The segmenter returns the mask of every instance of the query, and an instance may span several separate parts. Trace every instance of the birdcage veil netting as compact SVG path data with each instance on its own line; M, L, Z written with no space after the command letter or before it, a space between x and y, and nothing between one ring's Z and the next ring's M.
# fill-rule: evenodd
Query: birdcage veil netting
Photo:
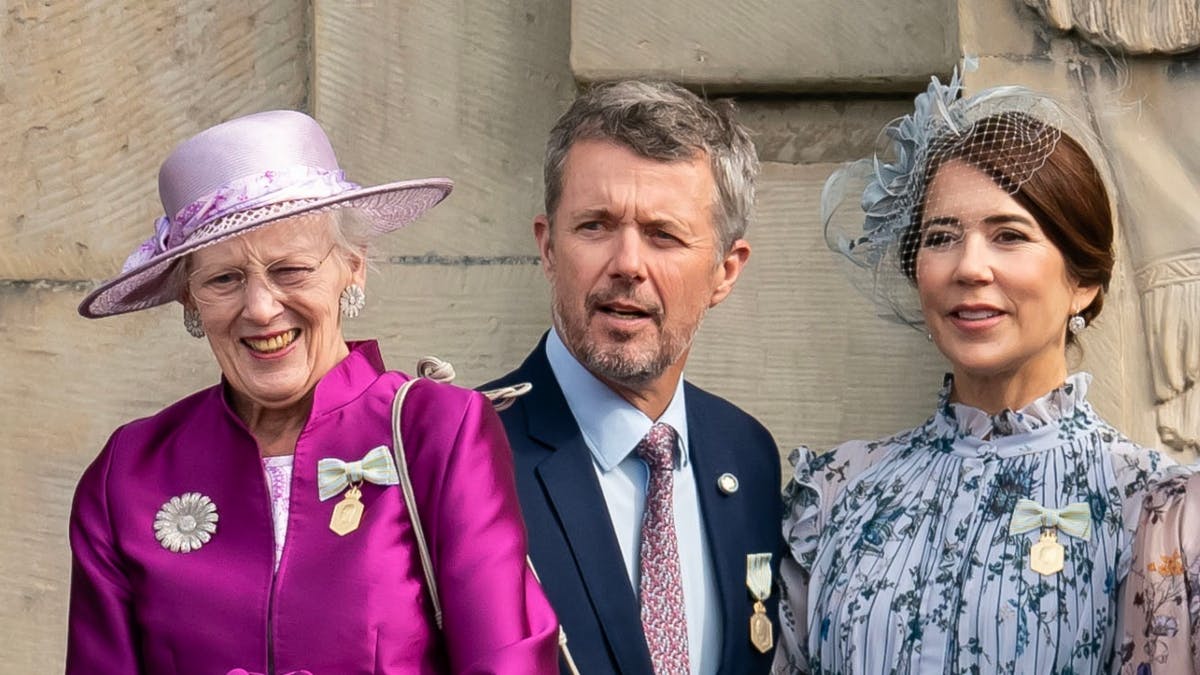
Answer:
M828 178L822 193L821 206L826 242L844 261L851 282L874 303L882 317L919 328L924 324L915 283L916 264L922 245L945 244L944 235L953 234L953 216L980 197L979 192L992 184L1013 195L1044 166L1060 140L1066 113L1055 101L1023 87L996 87L963 99L957 70L947 85L933 77L928 89L915 99L914 112L888 124L879 135L874 157L845 165ZM987 176L991 181L974 181L965 188L929 190L940 169L958 161ZM944 225L940 242L924 241L922 235L931 218Z

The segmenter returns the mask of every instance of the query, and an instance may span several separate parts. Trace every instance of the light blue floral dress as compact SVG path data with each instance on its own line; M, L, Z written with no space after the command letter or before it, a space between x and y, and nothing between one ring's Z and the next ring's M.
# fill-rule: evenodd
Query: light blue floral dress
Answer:
M791 553L781 568L781 637L775 673L914 673L1103 673L1109 666L1113 652L1119 586L1129 570L1133 535L1145 491L1165 475L1185 471L1158 453L1138 446L1101 420L1084 398L1091 376L1076 373L1060 387L1021 410L990 414L949 400L949 377L936 413L922 426L876 442L849 442L819 456L802 447L792 455L795 476L784 491L788 509L783 528ZM1056 533L1066 555L1061 572L1044 576L1030 569L1029 554L1041 531L1010 534L1009 526L1016 503L1024 497L1053 510L1081 502L1089 505L1092 527L1087 539Z

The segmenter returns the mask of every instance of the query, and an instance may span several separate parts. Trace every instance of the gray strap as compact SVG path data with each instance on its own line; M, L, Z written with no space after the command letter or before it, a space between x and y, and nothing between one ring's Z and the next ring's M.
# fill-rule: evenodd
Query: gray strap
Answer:
M409 514L417 544L419 554L433 611L435 623L439 631L443 629L443 620L441 604L432 563L418 511L412 483L409 474L401 433L401 414L404 401L411 386L417 382L419 378L407 380L398 390L392 406L393 453L403 495Z
M449 363L433 357L424 357L418 361L417 370L418 376L403 383L396 393L392 407L393 453L402 491L417 541L418 550L434 614L435 624L440 632L443 628L443 615L434 570L418 512L414 493L408 470L401 434L401 413L404 400L410 388L420 379L430 379L441 382L451 382L455 376L454 368ZM502 410L512 405L516 398L528 392L533 387L528 383L521 383L511 386L482 392L493 404L497 410ZM573 675L580 675L568 647L565 630L558 624L558 647L564 662ZM527 555L527 563L535 578L540 582L531 560Z

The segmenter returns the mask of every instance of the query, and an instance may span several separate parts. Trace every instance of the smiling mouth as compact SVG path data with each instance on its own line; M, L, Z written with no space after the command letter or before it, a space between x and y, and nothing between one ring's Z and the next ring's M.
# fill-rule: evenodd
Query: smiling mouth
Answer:
M951 316L964 320L975 321L988 319L1000 315L1001 312L994 310L959 310L961 311L951 312Z
M273 336L268 338L243 338L242 342L253 351L259 353L268 354L277 352L289 346L300 335L300 329L295 328Z

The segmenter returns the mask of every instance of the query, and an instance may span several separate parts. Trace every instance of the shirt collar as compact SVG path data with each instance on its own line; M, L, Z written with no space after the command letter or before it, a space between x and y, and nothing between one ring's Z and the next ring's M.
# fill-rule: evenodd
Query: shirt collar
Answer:
M655 422L667 423L676 430L680 442L678 464L683 467L688 465L687 418L682 376L670 403L658 420L653 420L617 394L578 362L566 347L555 329L551 329L546 342L546 353L550 366L597 465L605 472L611 471L629 455Z

